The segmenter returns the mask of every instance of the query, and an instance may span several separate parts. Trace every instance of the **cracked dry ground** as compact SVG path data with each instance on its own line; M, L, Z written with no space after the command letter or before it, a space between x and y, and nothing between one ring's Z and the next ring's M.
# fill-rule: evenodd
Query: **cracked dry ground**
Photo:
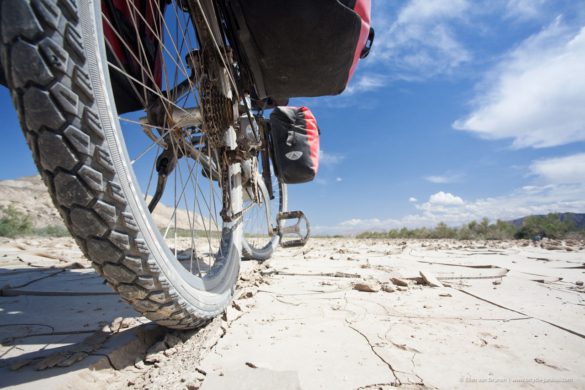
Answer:
M223 388L270 389L380 389L395 387L448 389L505 386L511 388L584 388L585 315L585 248L583 242L486 242L314 239L304 248L279 250L273 259L263 264L245 262L235 302L225 314L200 331L180 332L163 330L138 317L100 282L70 240L18 240L0 242L0 336L1 340L0 387L86 388L217 389Z

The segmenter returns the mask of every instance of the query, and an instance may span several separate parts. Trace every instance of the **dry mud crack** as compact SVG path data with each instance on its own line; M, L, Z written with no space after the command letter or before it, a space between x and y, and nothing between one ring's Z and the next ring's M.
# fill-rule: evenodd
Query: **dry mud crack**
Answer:
M582 363L585 346L585 291L583 287L585 255L583 243L555 242L540 246L529 242L484 242L314 239L303 249L279 250L273 259L266 263L246 262L233 303L224 314L200 330L188 332L169 331L147 322L118 300L92 271L70 240L22 239L0 242L0 319L0 387L182 389L363 389L414 388L461 389L505 384L509 388L559 388L576 389L585 387Z

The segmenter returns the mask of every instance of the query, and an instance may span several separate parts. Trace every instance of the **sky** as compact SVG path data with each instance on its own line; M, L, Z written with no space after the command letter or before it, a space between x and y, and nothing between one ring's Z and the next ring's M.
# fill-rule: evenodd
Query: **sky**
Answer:
M292 99L291 104L309 106L314 113L321 129L321 161L317 179L312 183L289 186L289 210L302 209L311 221L312 231L318 234L352 234L367 230L384 230L401 227L435 226L439 221L455 226L483 217L508 220L528 215L552 212L585 212L585 2L558 0L496 0L485 2L462 0L415 0L405 1L373 0L373 24L376 30L376 39L370 56L361 62L346 91L340 96ZM36 173L6 90L0 89L0 113L8 136L0 145L0 179L15 178Z

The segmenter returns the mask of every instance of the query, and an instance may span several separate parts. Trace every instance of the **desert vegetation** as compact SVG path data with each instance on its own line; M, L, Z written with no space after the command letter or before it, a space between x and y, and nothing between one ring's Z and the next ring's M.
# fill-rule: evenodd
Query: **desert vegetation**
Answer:
M405 227L381 232L367 231L359 234L357 238L401 238L438 239L452 239L471 240L475 239L486 240L527 239L549 238L554 239L577 238L585 238L585 230L576 224L574 220L568 217L568 214L551 213L544 216L531 216L524 218L516 224L501 220L491 223L486 217L479 221L472 221L459 227L451 227L442 222L433 228L416 228L410 229Z
M69 233L64 226L53 225L37 228L34 227L32 220L30 216L18 210L12 206L0 206L0 237L8 237L12 238L20 236L34 235L38 236L61 237L68 236Z

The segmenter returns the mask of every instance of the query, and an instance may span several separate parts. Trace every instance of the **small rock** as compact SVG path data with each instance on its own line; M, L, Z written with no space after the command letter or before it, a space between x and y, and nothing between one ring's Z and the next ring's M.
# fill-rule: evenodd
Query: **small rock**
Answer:
M123 319L123 317L116 317L112 322L110 326L110 331L114 333L119 332L120 328L121 330Z
M376 281L371 280L373 281L364 281L356 283L353 285L353 289L358 291L365 292L376 292L380 291L381 287L379 283Z
M495 280L491 283L494 285L501 285L502 281L500 280Z
M179 345L183 344L183 341L177 336L173 334L169 333L167 334L166 334L163 340L163 341L169 348L173 348L177 345Z
M397 286L408 287L408 281L405 280L400 278L394 277L392 278L391 279L392 283Z
M127 317L123 319L121 323L121 328L124 329L132 327L132 326L140 324L140 323L136 318L132 317Z
M399 287L396 287L397 291L408 291L408 287L401 286L397 286Z
M441 297L452 297L452 295L448 293L442 293L438 295Z
M142 358L138 357L135 360L134 367L136 367L138 369L144 369L146 367L144 362Z
M156 363L160 361L164 358L164 351L168 348L163 339L163 341L158 342L154 344L147 350L146 355L144 362L152 364Z
M578 286L584 286L584 282L582 281L577 281L574 283Z
M419 273L425 283L426 284L431 287L443 287L443 285L434 275L429 272L425 271L419 271Z
M389 293L391 293L396 291L396 289L393 284L389 283L383 283L381 287L382 291Z
M164 352L157 352L159 353L151 354L147 355L144 360L145 363L154 364L161 362L164 358L165 357L163 353Z

